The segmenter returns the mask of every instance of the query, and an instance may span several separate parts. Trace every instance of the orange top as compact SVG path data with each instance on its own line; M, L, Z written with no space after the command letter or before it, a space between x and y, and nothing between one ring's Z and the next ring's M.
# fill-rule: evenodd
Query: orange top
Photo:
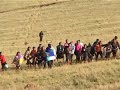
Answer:
M102 45L98 45L100 44L96 45L96 52L98 52L102 51Z

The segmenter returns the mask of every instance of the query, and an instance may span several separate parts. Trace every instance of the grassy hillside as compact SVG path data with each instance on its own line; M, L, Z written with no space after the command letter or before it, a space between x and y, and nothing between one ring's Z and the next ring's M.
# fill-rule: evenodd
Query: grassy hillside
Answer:
M120 35L120 14L120 6L119 8L120 1L118 0L66 0L66 2L62 2L61 1L62 0L44 0L6 0L1 0L0 5L1 5L0 12L0 42L0 50L4 52L7 56L14 55L18 50L22 52L22 54L25 50L27 46L38 46L39 42L38 34L41 30L45 32L45 36L43 44L46 45L46 40L52 40L52 44L55 45L60 41L64 41L67 37L70 40L75 40L79 39L83 42L85 43L92 42L97 38L99 38L105 43L112 39L115 35ZM47 3L49 4L54 2L60 2L61 2L61 3L40 7L40 5L43 5ZM29 44L25 45L26 41ZM6 11L8 12L3 12Z
M120 61L114 60L110 61L105 61L95 62L87 64L80 64L68 66L56 67L52 69L40 70L38 69L34 70L25 70L25 69L21 71L10 70L6 72L2 72L0 75L0 90L24 90L24 88L26 88L25 90L120 90Z

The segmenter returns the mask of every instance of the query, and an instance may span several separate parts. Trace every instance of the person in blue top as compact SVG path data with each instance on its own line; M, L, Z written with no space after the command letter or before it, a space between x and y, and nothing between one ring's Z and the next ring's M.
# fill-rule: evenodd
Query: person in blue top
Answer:
M48 67L51 68L52 68L53 64L53 60L57 59L56 58L55 52L52 46L50 45L52 44L48 44L48 47L46 49L47 56L46 60L47 58Z

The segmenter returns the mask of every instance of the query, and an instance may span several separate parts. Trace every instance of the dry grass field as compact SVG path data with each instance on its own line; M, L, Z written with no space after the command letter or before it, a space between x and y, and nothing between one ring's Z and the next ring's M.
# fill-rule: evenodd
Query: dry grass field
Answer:
M46 40L51 40L54 47L61 41L64 43L65 39L73 40L75 41L79 39L84 43L90 43L94 42L97 38L102 39L103 43L107 43L110 40L116 35L118 36L120 41L120 0L0 0L0 49L7 57L9 63L11 63L13 55L15 55L18 50L23 54L28 46L39 46L39 39L38 35L40 31L44 31L45 36L44 37L44 41L41 43L46 46L47 44ZM95 63L85 64L87 65L82 64L74 65L70 66L56 67L50 70L49 69L45 70L25 70L19 71L11 70L7 72L0 72L0 90L23 90L25 86L27 90L120 90L120 61L112 60L114 61L108 61ZM28 87L26 85L29 84Z
M46 70L40 69L36 69L29 70L31 69L26 69L18 71L14 70L10 70L6 72L0 72L0 90L120 90L120 61L118 60L113 60L111 61L107 61L93 62L88 64L84 64L70 65L67 66L67 65L60 67L55 67L52 69L44 69Z

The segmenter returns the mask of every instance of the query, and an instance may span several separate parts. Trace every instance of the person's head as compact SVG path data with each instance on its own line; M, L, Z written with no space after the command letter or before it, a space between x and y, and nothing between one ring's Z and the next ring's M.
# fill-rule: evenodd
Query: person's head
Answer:
M81 43L80 42L80 40L77 40L77 44Z
M108 41L107 46L111 45L111 42L109 42Z
M51 44L48 44L48 47L51 48L52 47Z
M45 48L43 45L41 48L42 51L46 49Z
M19 50L16 54L16 56L20 55L20 54Z
M32 47L28 47L27 50L30 50L31 48Z
M116 36L113 38L116 40L119 38Z
M91 44L89 42L88 47L91 47Z
M2 52L0 52L0 57L2 54Z
M80 40L78 40L78 43L80 43Z
M60 43L59 41L59 45L62 45L61 41Z
M33 47L33 50L36 50L36 47Z
M43 46L41 45L43 44L39 44L39 47Z
M99 39L96 39L96 42L99 42Z
M68 43L68 39L67 38L65 42Z

